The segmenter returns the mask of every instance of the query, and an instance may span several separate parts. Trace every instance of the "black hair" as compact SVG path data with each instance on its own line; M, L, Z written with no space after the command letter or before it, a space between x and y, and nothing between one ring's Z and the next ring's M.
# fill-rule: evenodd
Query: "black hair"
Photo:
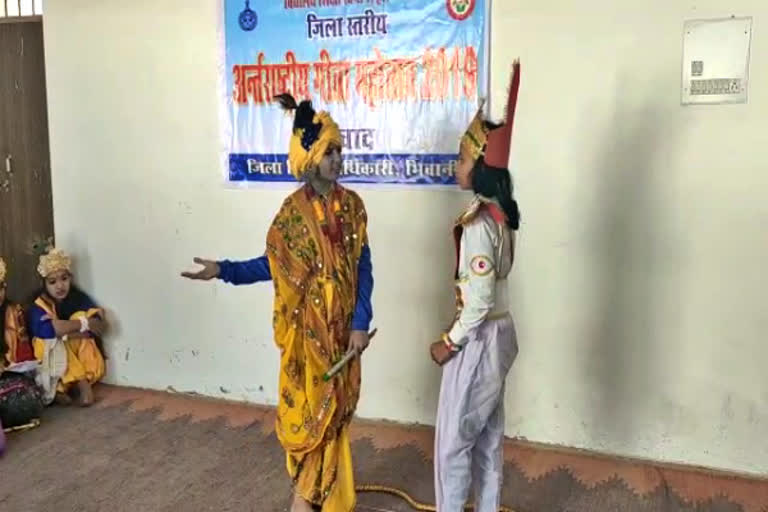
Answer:
M60 302L54 301L46 291L45 284L38 291L31 302L33 302L38 297L43 296L55 308L56 316L60 319L70 319L76 313L82 310L83 304L96 304L90 297L71 281L70 289L66 298ZM102 356L106 359L107 357L103 344L103 340L99 337L95 337L96 344Z
M69 319L77 312L81 310L84 303L95 304L88 295L75 285L71 284L69 293L66 298L59 303L56 303L56 312L59 319Z
M472 172L472 188L474 192L490 199L496 199L507 217L507 225L513 230L518 230L520 223L520 213L518 205L512 194L512 187L511 178L508 170L487 165L482 156L475 162Z
M56 302L48 293L44 282L40 289L34 294L30 304L33 304L36 299L41 296L47 300L54 307L56 314L59 319L68 319L77 312L82 310L82 304L86 303L95 304L90 297L71 281L70 289L65 299L60 302Z

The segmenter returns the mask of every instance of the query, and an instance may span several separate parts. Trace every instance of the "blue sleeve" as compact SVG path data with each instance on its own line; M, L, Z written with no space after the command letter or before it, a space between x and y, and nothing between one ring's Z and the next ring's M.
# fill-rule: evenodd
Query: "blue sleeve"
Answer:
M352 321L352 330L363 330L367 332L370 328L370 326L373 315L371 300L374 283L372 271L371 251L368 245L364 245L362 250L360 259L358 265L358 279L357 300L355 310Z
M48 339L56 338L56 334L51 320L42 318L47 315L44 310L38 306L33 305L28 312L28 318L29 330L33 338Z
M217 262L220 268L219 279L228 283L235 285L241 285L252 284L264 281L268 281L272 280L268 259L265 255L261 257L241 262L234 262L227 260Z

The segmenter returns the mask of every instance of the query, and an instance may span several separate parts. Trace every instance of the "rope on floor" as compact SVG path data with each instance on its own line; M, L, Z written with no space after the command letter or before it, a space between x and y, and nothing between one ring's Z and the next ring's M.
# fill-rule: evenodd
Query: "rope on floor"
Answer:
M15 427L7 428L3 429L5 433L24 431L36 428L40 425L40 419L35 419L28 424Z
M435 506L416 501L409 494L402 490L397 488L373 484L364 484L356 486L356 491L359 493L382 493L396 496L405 501L412 509L422 512L436 512L437 510ZM499 510L499 512L515 512L513 509L502 506ZM464 510L469 511L475 510L473 505L467 505Z

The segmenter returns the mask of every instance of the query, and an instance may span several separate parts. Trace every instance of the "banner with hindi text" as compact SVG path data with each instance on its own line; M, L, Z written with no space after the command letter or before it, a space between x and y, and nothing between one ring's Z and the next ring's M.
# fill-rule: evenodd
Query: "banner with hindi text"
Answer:
M488 0L223 0L225 119L224 135L228 183L237 184L295 181L288 168L287 153L292 121L272 99L275 95L288 91L298 100L311 99L316 110L328 110L342 129L344 165L341 182L435 185L453 184L459 139L476 112L480 97L487 97L488 77L487 20Z

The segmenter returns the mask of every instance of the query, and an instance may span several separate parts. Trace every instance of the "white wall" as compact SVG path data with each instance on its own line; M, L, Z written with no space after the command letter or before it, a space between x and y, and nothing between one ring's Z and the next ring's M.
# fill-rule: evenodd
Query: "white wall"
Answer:
M631 1L496 0L493 12L494 111L501 112L507 71L514 56L521 55L524 72L514 144L513 166L524 219L512 288L521 348L506 394L508 435L620 454L755 472L768 472L766 357L768 285L763 263L768 257L768 160L767 99L768 43L762 29L768 10L765 0L734 0L727 11L723 2L700 0L695 6L663 0ZM245 257L261 254L268 223L288 189L224 190L218 158L216 3L210 0L161 1L47 0L45 22L56 231L59 243L77 254L80 282L115 313L119 331L110 341L110 382L271 403L276 400L277 360L270 333L271 286L243 288L185 282L176 276L194 256ZM466 197L452 192L361 189L369 209L377 286L374 298L379 335L366 357L361 416L433 423L439 376L425 350L451 316L450 221ZM683 109L678 103L683 19L733 14L755 16L749 105Z

